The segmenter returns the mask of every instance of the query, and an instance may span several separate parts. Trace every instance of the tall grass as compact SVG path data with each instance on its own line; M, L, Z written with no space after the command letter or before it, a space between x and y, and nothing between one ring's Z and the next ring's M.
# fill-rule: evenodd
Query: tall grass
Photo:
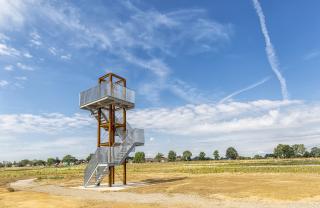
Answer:
M201 174L224 173L305 173L320 174L320 159L265 159L261 160L245 160L225 161L227 160L219 161L197 161L183 162L161 163L128 164L128 174L155 174L159 173L190 174ZM0 168L0 185L13 181L27 178L50 179L56 179L54 180L64 179L79 178L80 181L83 176L84 165L78 165L80 166L64 167L38 167L16 168ZM116 172L121 175L122 167L118 166Z

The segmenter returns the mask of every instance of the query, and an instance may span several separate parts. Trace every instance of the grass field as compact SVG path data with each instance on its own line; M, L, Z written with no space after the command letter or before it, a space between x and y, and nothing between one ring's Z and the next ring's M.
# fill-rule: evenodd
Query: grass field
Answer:
M267 159L265 160L247 160L225 161L200 161L165 163L156 163L128 164L128 181L135 182L144 182L150 185L123 190L122 192L144 194L158 193L165 194L169 194L195 195L209 199L229 200L232 199L252 199L278 201L300 201L320 197L320 159L292 159L282 160ZM15 192L10 193L6 191L7 184L20 179L37 178L38 183L43 184L52 184L66 187L82 185L82 181L84 165L57 168L51 167L5 168L0 169L0 184L1 188L0 197L0 202L10 201L15 196L20 200L29 194L33 194L33 198L38 193ZM74 203L75 207L86 207L86 201L76 201ZM116 180L120 181L122 173L122 167L117 168ZM56 196L39 194L39 198L40 196L54 201ZM100 201L95 201L95 207L106 207L106 203L100 206ZM148 207L148 204L139 204L136 206L130 204L131 207ZM34 200L31 206L36 207L42 207ZM119 203L117 207L125 207L128 205ZM13 205L6 204L7 207L17 207ZM68 197L65 200L76 200ZM22 205L26 202L24 200L21 207L29 207ZM62 199L56 199L58 203ZM64 207L57 204L56 206Z

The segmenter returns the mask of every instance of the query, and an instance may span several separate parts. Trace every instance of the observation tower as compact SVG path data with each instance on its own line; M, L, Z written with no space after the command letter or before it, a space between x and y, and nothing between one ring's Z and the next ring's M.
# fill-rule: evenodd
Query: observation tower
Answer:
M123 174L122 179L124 186L127 182L126 169L127 158L129 154L135 150L135 147L144 145L144 130L142 129L132 128L126 120L126 115L127 111L134 108L135 104L135 92L127 88L126 79L112 73L108 73L98 79L98 85L80 93L80 108L86 110L90 111L97 121L97 148L84 171L84 186L86 187L93 184L99 186L104 177L108 174L108 183L110 187L115 183L115 166L122 165L123 167Z

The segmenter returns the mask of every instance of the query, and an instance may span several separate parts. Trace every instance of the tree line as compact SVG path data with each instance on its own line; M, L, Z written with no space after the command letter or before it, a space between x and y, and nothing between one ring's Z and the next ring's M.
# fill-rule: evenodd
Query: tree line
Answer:
M170 150L166 156L161 153L157 153L155 157L150 162L172 162L176 161L207 160L221 160L252 159L275 158L301 158L316 157L320 157L320 148L316 147L312 147L309 152L304 144L296 144L292 145L284 144L279 144L274 148L273 153L262 155L257 154L252 157L248 157L240 156L237 150L233 147L227 148L224 157L220 156L218 149L213 151L212 155L207 156L205 152L200 152L198 155L194 156L190 150L187 150L182 153L182 155L177 155L176 151ZM0 163L0 167L15 167L38 166L57 166L76 165L89 162L91 158L92 154L91 154L85 159L79 159L69 154L64 156L61 160L57 157L55 158L49 158L45 161L46 160L30 160L26 159L16 162L17 161L11 162L5 161ZM128 157L128 160L137 163L141 163L151 159L145 157L145 152L136 152L134 157Z
M33 159L35 160L24 159L20 161L16 162L15 160L14 162L6 161L0 162L0 168L3 167L19 167L38 166L54 166L65 165L63 166L72 165L76 165L88 162L90 160L91 156L90 154L86 159L78 159L75 157L69 154L67 155L66 155L60 160L58 157L52 158L51 157L46 160L41 160Z
M197 155L193 157L192 151L188 150L184 151L181 155L177 155L176 151L170 150L166 156L162 153L157 153L155 157L150 162L166 162L164 161L173 162L179 160L183 161L200 160L233 160L240 159L238 160L249 159L255 159L278 158L303 158L316 157L320 157L320 148L316 147L312 147L309 152L304 144L296 144L292 145L284 144L279 144L274 148L273 153L269 153L264 155L257 154L252 157L247 157L239 155L237 150L233 147L226 148L225 157L221 157L218 150L214 150L211 157L207 156L205 152L201 152ZM144 152L137 152L133 158L133 162L139 163L146 162L146 160Z

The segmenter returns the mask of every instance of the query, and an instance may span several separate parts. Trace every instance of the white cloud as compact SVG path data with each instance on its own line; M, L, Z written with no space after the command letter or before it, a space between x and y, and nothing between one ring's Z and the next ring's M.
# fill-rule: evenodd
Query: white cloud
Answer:
M212 153L213 149L216 148L224 151L229 146L235 146L241 153L246 155L255 154L258 152L272 152L272 149L279 143L286 143L290 144L299 143L304 143L309 147L318 145L318 140L320 133L320 106L318 103L310 104L304 103L300 101L280 101L258 100L250 102L232 102L225 104L211 104L187 105L174 108L154 108L129 112L128 120L131 125L142 128L145 128L145 132L152 137L160 137L162 142L154 141L157 148L153 149L147 148L145 149L154 153L161 151L165 152L168 151L168 145L163 145L166 140L170 143L170 148L179 151L190 149L192 152L201 150Z
M22 26L25 21L26 9L26 5L24 4L28 1L23 1L19 0L15 1L5 0L1 0L0 3L0 29L2 29L11 30L16 28Z
M14 48L11 47L6 45L7 44L4 44L0 43L0 57L1 55L6 56L19 56L20 54L20 52Z
M264 37L265 41L266 48L265 48L270 66L279 81L281 88L282 95L283 99L288 99L288 92L285 79L282 75L279 69L279 62L274 48L272 44L266 24L264 15L260 4L258 0L252 0L254 5L254 7L259 18L262 33Z
M40 46L42 45L41 37L38 33L34 31L35 32L30 33L30 41L31 45Z
M135 127L144 128L147 140L147 146L143 148L150 155L160 152L167 152L170 148L181 152L186 149L190 149L193 153L203 151L211 153L215 149L224 150L229 146L235 146L241 154L250 155L259 152L265 153L271 151L274 146L279 143L304 143L309 147L317 145L320 134L320 105L316 103L305 103L301 101L286 100L282 101L258 100L249 102L231 102L224 104L208 104L188 105L172 108L152 108L128 112L128 122ZM78 154L84 154L94 150L94 142L96 123L95 119L85 114L66 115L57 113L50 114L8 114L0 115L0 152L14 148L17 143L25 142L29 144L19 154L25 157L45 147L56 145L60 142L75 143L75 147L67 153ZM91 136L92 140L75 141L78 135L80 139L86 135ZM91 147L85 150L81 149L84 142ZM41 140L34 140L33 135L40 135ZM41 151L43 156L51 156L45 151ZM46 140L42 138L53 138ZM10 142L6 141L10 137Z
M95 120L86 115L80 114L75 114L71 116L67 116L59 113L48 113L46 114L35 115L33 114L4 114L0 115L0 131L3 133L13 134L22 133L36 133L53 134L68 129L80 129L87 126L92 125Z
M28 52L26 52L22 55L24 55L24 57L28 58L32 58L33 56Z
M8 85L10 83L8 81L4 80L0 80L0 87L4 87Z
M4 70L9 71L13 71L14 70L12 65L8 65L4 67Z
M57 55L58 53L57 49L55 47L51 47L48 49L51 54L53 55Z
M33 71L34 69L31 67L26 65L19 62L15 65L17 65L17 67L23 70L29 71Z
M72 54L64 54L66 55L61 55L60 58L64 60L70 60L72 56L70 55Z
M27 77L23 76L18 76L20 77L15 77L15 79L25 81L27 80Z
M55 47L51 47L48 49L50 53L54 56L58 56L63 60L70 60L72 56L73 55L65 53L63 49L58 49Z
M10 38L4 34L2 33L0 33L0 41L2 42L6 42L4 41L10 40Z
M204 135L208 136L217 133L221 134L236 131L248 131L269 128L277 128L286 127L279 124L282 124L287 126L295 124L295 121L288 119L297 112L315 117L317 117L310 114L311 108L310 110L299 101L280 101L258 100L259 101L247 102L232 102L225 104L210 104L188 105L175 108L159 108L142 110L129 114L129 120L141 127L156 131L179 135L198 136ZM311 120L307 118L305 122L309 122ZM320 110L320 109L317 105L315 109ZM300 108L288 108L297 106Z

